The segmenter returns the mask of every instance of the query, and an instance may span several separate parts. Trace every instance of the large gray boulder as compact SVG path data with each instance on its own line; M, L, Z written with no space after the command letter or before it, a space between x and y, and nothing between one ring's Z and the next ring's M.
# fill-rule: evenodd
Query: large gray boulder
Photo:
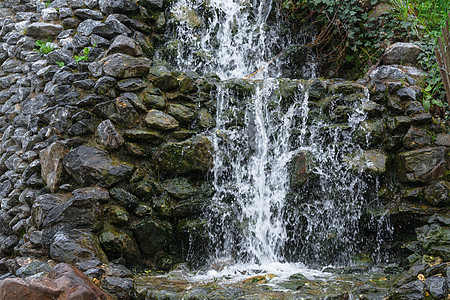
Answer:
M108 262L107 256L103 251L96 235L91 232L82 230L71 230L69 231L59 232L55 234L50 246L50 255L52 259L63 262L72 263L77 263L92 260L99 260L105 263Z
M41 175L44 180L51 191L55 192L61 183L61 176L64 170L62 163L62 161L65 156L69 151L69 150L63 143L59 142L55 142L48 147L40 151L39 155L41 164Z
M149 127L157 129L166 130L171 130L176 128L179 126L179 122L176 119L169 115L165 113L158 110L153 109L148 112L148 113L145 118L145 122Z
M95 148L88 147L83 145L76 148L70 151L63 160L64 169L80 184L84 186L95 185L103 187L108 187L130 176L133 170L133 166L129 164L121 162L114 158L111 158L105 151Z
M138 10L138 6L137 5L134 1L124 0L99 0L98 4L99 4L100 9L104 14L109 15L113 13L120 13L125 14L134 12Z
M153 156L153 160L158 169L177 174L183 174L193 172L207 172L212 168L213 160L213 147L211 141L205 136L199 135L185 141L176 143L168 143L161 146L157 149Z
M399 65L412 66L416 66L418 61L418 56L421 51L420 47L414 44L410 43L406 43L398 42L388 47L383 56L383 65Z
M116 130L115 126L113 124L110 120L104 120L98 125L97 130L97 134L99 143L106 147L108 149L113 150L118 148L124 144L124 140L120 132Z
M27 35L39 38L45 37L56 36L62 32L63 30L63 26L49 23L44 23L38 22L32 24L28 26L26 33Z
M448 169L449 162L445 160L448 155L448 150L443 147L434 147L432 148L426 148L400 153L398 156L398 165L397 169L400 182L429 182L443 177Z
M141 77L147 75L149 71L151 65L151 61L146 58L137 58L121 53L117 53L106 58L104 62L103 69L106 74L113 77L124 79L122 78Z

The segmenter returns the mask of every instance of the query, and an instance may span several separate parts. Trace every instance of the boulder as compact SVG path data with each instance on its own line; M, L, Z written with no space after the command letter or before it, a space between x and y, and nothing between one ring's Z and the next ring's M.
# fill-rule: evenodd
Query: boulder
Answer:
M110 15L114 13L118 13L125 14L134 12L138 10L138 7L135 1L125 0L99 0L98 3L101 11L106 15Z
M153 109L148 112L148 113L145 118L145 122L149 127L157 129L166 130L171 130L176 128L179 126L179 122L176 119L169 115L165 113L158 110Z
M70 263L78 263L93 260L99 260L105 263L108 262L107 256L103 251L96 235L88 231L78 230L70 230L56 233L50 244L50 257L55 260Z
M164 91L168 92L177 90L179 86L179 83L176 77L170 74L164 73L163 73L157 77L153 80L153 84L157 87L163 91Z
M118 148L124 144L124 140L121 134L116 129L112 122L109 120L104 120L98 125L97 130L97 134L100 145L101 144L110 150L113 150Z
M51 270L50 266L45 262L37 260L35 260L25 265L16 270L16 275L23 278L30 276L35 275L42 272L43 273L49 273Z
M396 289L394 293L390 295L387 299L396 300L419 300L424 299L425 289L425 284L421 281L417 279L413 281L412 281L401 286L397 289Z
M113 300L114 298L100 289L85 275L79 270L73 266L65 263L60 263L54 267L46 277L32 277L24 279L20 278L11 278L0 281L0 300L23 299L39 299L43 300L52 299L62 300L71 299L90 299Z
M137 58L121 53L117 53L106 58L103 65L103 69L106 74L113 77L122 79L126 78L135 77L142 77L148 74L150 67L151 63L149 59L145 58Z
M112 158L104 151L97 148L88 147L83 145L72 150L67 154L63 160L64 169L80 184L84 186L94 185L98 185L101 187L108 187L130 176L134 168L129 164L121 162L114 158Z
M369 145L375 145L381 142L385 136L386 126L383 119L377 119L373 120L368 120L361 122L359 127L356 130L354 139L360 144L364 146Z
M173 197L179 199L185 199L196 194L198 192L197 191L193 185L191 185L187 179L183 177L172 179L171 179L166 182L165 183L165 190Z
M299 187L307 180L310 173L310 170L312 166L311 155L308 151L302 150L295 154L292 158L288 168L290 175L290 183L292 187Z
M110 200L110 196L108 190L104 188L96 187L86 187L84 188L80 188L73 191L72 194L75 199L83 199L86 201L97 201L101 203L106 203Z
M437 275L435 275L426 279L425 284L432 297L434 297L434 299L445 299L448 295L448 291L449 289L447 281L445 277Z
M314 99L318 99L322 98L325 94L326 90L326 83L319 79L314 79L310 85L308 93L310 98Z
M168 143L161 146L156 150L153 156L153 161L158 169L176 174L183 174L191 172L207 172L212 168L213 162L213 147L211 141L205 136L199 135L185 141Z
M109 119L119 127L130 127L135 123L138 118L138 114L132 104L128 101L127 97L122 95L122 96L116 98L115 100L106 102L100 103L95 106L95 111L102 116Z
M35 200L31 209L32 218L35 224L38 229L42 229L43 224L50 210L51 210L58 205L66 202L70 199L70 195L64 194L45 194L37 197Z
M382 58L384 65L399 65L412 66L416 66L418 61L418 56L421 51L420 47L416 45L411 43L407 43L397 42L387 48Z
M109 19L109 18L104 22L102 23L98 26L93 29L93 34L103 37L103 38L111 40L120 35L131 35L131 30L126 26L119 21L115 19Z
M102 20L103 18L103 14L100 12L95 10L89 9L78 9L74 11L74 15L80 19L84 20L88 19L97 20Z
M103 212L98 201L94 200L95 198L86 193L77 193L73 197L66 201L51 208L46 215L43 224L45 238L51 238L55 232L62 230L75 229L89 229L93 230L102 228L103 216Z
M122 206L129 208L134 208L139 204L139 200L137 197L123 189L119 188L114 188L110 190L110 194L112 198L119 202Z
M26 31L26 34L33 37L40 38L55 36L59 35L63 30L63 26L49 23L45 23L37 22L38 23L33 23L29 25Z
M340 82L332 85L329 90L329 93L333 95L338 94L348 95L353 94L360 94L364 95L367 90L368 89L359 84L350 82Z
M126 92L137 92L145 88L147 84L142 79L136 78L128 78L130 79L125 79L118 82L117 85L119 90ZM139 108L135 105L136 109L138 109ZM142 103L142 108L144 107ZM135 104L134 102L132 103Z
M162 0L139 0L139 4L152 11L155 10L162 10L164 6L164 1Z
M102 247L106 254L110 260L121 258L124 258L127 263L131 265L137 263L140 256L139 248L136 242L133 237L129 234L125 232L117 230L112 229L108 229L99 234L99 240Z
M349 167L358 172L365 172L371 174L382 174L386 172L386 169L388 158L385 153L377 150L365 150L361 153L349 155L343 159L348 163Z
M198 113L197 120L198 118L198 123L202 128L206 129L214 127L216 124L215 120L211 113L205 108L201 108Z
M78 25L77 30L78 34L82 35L83 36L90 36L93 32L94 28L95 28L101 25L102 23L101 21L91 20L93 19L89 19L82 22Z
M438 181L432 183L424 188L422 196L425 201L432 206L439 207L447 207L450 203L450 181Z
M172 116L179 121L184 123L188 123L192 122L195 118L195 114L193 110L182 104L169 104L168 108L167 113Z
M397 169L400 182L429 182L443 177L448 169L448 162L446 162L447 150L443 147L435 147L433 148L426 148L400 153L397 159L398 165Z
M109 215L108 213L110 223L118 226L122 226L128 223L129 219L129 217L128 213L123 207L115 205L114 205L109 208Z
M133 285L133 279L129 278L124 278L112 276L108 276L103 279L101 283L101 287L110 293L114 295L119 299L123 300L127 300L132 299Z
M124 99L127 99L134 107L135 109L141 113L143 113L147 112L147 110L143 102L136 94L128 92L124 93L120 96ZM120 84L120 83L125 81L132 80L133 81L138 79L126 79L119 82L119 86Z
M430 144L431 144L431 138L428 134L426 130L426 129L419 127L411 126L407 133L406 134L403 139L403 146L408 149L412 149L421 148Z
M69 151L69 150L63 143L59 142L55 142L48 147L40 151L39 155L41 164L41 175L46 183L48 188L53 192L55 192L61 183L61 176L64 170L63 166L62 161L65 156Z
M438 134L436 137L435 144L439 146L443 146L450 147L450 134Z
M392 132L399 133L404 132L409 129L410 125L412 124L412 120L410 117L404 116L395 116L395 117L387 119L387 123L388 129Z
M116 84L116 80L114 77L108 76L101 76L96 82L94 86L94 89L97 94L102 95L107 95L113 97L115 94L114 89Z
M168 247L171 243L173 238L173 231L172 227L168 221L159 220L154 217L150 217L142 221L135 226L134 230L134 234L142 252L147 255L153 256L159 251L163 250Z
M120 53L127 54L133 56L137 56L142 54L142 50L140 48L133 39L123 35L118 35L114 40L107 51L107 55L111 55L116 53Z
M164 110L166 107L166 100L163 96L159 95L155 95L147 93L144 92L143 96L142 94L143 102L147 108L151 109L155 109Z
M438 256L446 261L450 260L450 228L437 223L432 223L416 229L417 236L417 240L422 248L425 250L427 254L434 256Z
M127 130L124 132L124 136L128 139L136 141L143 141L148 142L152 144L160 144L164 140L161 134L155 131L144 130L136 129L129 129L131 130Z

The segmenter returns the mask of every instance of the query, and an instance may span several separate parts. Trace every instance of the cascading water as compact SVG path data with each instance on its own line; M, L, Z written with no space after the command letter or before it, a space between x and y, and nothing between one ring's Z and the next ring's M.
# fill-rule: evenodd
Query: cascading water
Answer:
M286 111L282 111L281 99L276 94L278 85L276 80L271 79L253 84L254 91L244 98L247 105L235 106L236 97L231 89L226 89L219 93L217 120L217 136L214 140L218 154L215 159L214 180L216 191L213 203L218 205L212 209L211 214L219 217L214 223L221 224L211 237L217 241L226 241L223 246L217 248L217 256L227 256L234 250L242 260L250 262L283 261L284 242L287 238L285 224L282 212L286 195L288 191L289 180L286 168L293 155L290 145L290 138L293 127L294 116L298 113L299 108L297 103L290 106ZM245 126L233 125L239 122L244 122ZM239 95L241 100L246 95ZM244 116L238 114L243 111Z
M203 1L192 0L180 0L175 3L170 12L177 21L174 31L176 38L173 42L177 50L176 65L179 69L193 71L205 74L210 72L215 73L222 79L229 78L239 78L248 75L265 64L265 61L269 60L274 53L268 49L276 50L281 48L282 38L276 34L277 30L267 25L266 21L272 9L272 0L264 1L220 0ZM271 68L271 75L276 76L279 70ZM268 72L267 68L264 72Z
M359 106L368 99L368 92L364 87L350 106L345 126L336 126L321 116L310 117L311 104L308 100L308 93L299 81L271 79L282 75L282 64L266 64L269 60L284 49L290 39L277 33L277 24L270 25L267 21L272 14L272 1L213 0L209 1L179 0L172 6L171 15L175 21L171 31L174 38L169 44L175 51L174 63L177 68L186 72L194 71L200 74L215 73L222 79L213 95L217 100L216 128L212 134L215 152L213 176L215 195L207 215L210 221L211 254L213 258L231 258L237 262L267 265L271 263L300 262L308 264L348 263L367 241L360 237L360 224L364 205L369 197L375 198L370 192L367 181L345 163L346 156L359 154L362 150L352 139L356 130L366 116ZM310 161L308 180L300 187L294 187L290 173L293 163L298 155ZM314 65L304 65L303 70L304 77L314 77ZM258 81L231 79L244 77L262 68L253 78L266 78ZM289 85L292 92L288 97L282 93ZM335 101L339 102L345 95L336 94Z

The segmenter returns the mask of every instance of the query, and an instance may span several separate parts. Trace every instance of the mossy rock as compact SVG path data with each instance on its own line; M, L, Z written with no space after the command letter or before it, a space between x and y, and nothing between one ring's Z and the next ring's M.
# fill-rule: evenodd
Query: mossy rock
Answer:
M109 220L112 224L120 226L123 226L128 223L129 219L129 216L127 211L122 207L117 205L114 205L109 208Z
M186 199L191 196L195 195L197 192L197 190L186 178L182 177L177 177L179 178L172 179L165 182L165 190L172 196L178 199Z
M153 160L157 168L161 170L176 174L183 174L191 172L207 172L212 168L213 158L212 154L213 152L213 147L211 141L205 136L199 135L185 141L176 143L168 143L161 146L156 150L153 156Z
M154 255L158 252L167 248L172 244L173 240L173 230L171 225L169 222L157 219L156 217L152 216L140 222L135 226L133 231L136 239L140 247L142 253L150 257Z
M373 119L367 120L362 122L355 132L354 140L361 145L366 146L376 145L382 142L385 136L386 126L383 119Z
M397 159L397 170L400 182L409 182L424 183L443 178L448 170L449 165L448 150L443 147L433 147L431 148L426 148L400 153Z
M327 86L325 82L319 79L314 79L310 85L308 91L309 96L312 100L316 100L322 98L325 94L327 90Z
M184 24L192 28L198 28L204 25L203 24L201 18L194 9L186 6L182 6L177 9L178 10L172 11L171 17L176 21L182 24Z
M278 83L278 87L275 93L276 95L282 99L283 103L286 103L287 106L293 103L297 100L296 96L301 90L301 86L298 81L291 80L285 79L281 79L277 81Z
M386 154L378 150L366 150L361 153L356 153L350 154L344 157L344 161L348 164L351 169L359 173L363 172L369 174L382 174L386 172L387 168L388 158Z
M224 82L224 88L230 91L235 95L240 96L249 96L253 94L255 90L255 84L252 83L252 81L244 79L230 79L225 81Z
M341 94L346 95L355 94L355 93L364 95L367 89L363 86L359 84L350 82L340 82L342 83L337 83L332 85L329 89L329 93L332 94Z
M102 232L99 236L99 240L102 247L106 254L110 260L121 258L124 258L128 264L136 264L140 256L139 248L136 242L132 236L128 233L110 228Z

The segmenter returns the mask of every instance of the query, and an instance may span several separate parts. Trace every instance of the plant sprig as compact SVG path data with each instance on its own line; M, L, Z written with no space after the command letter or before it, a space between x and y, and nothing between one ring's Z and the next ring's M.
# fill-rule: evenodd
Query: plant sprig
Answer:
M43 54L47 54L57 49L57 47L52 43L50 39L46 40L48 41L39 40L35 41L35 46L37 47L39 47L34 50L36 51Z

